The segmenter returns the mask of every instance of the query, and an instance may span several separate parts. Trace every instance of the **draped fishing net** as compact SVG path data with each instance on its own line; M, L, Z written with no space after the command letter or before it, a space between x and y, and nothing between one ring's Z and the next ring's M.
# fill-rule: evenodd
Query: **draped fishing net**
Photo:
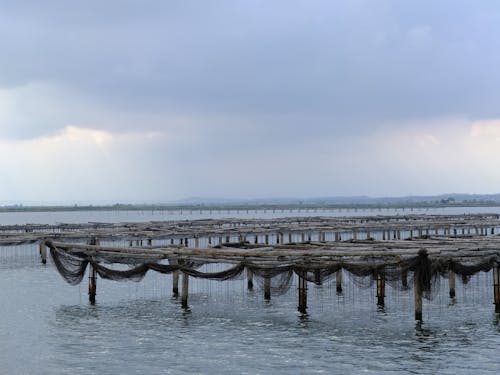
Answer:
M139 281L150 271L168 274L179 271L196 278L222 281L243 278L245 270L248 275L252 275L252 283L263 289L269 289L272 294L286 293L292 284L294 273L312 283L319 284L331 282L341 270L359 287L370 287L378 280L382 280L394 288L403 290L418 287L424 298L431 299L432 293L439 285L439 279L448 277L450 271L462 278L465 284L472 275L481 272L487 272L500 264L500 251L490 251L488 256L471 258L461 257L460 261L450 256L431 257L425 249L421 249L416 256L386 258L383 262L379 257L367 257L355 260L334 262L330 260L323 265L306 261L297 261L283 264L277 261L272 265L246 261L228 265L228 268L215 272L200 271L199 268L208 263L171 259L167 263L157 255L144 255L128 258L123 266L124 260L120 257L120 264L112 263L118 260L118 256L97 254L91 256L84 252L69 252L48 243L51 256L58 271L69 284L76 285L82 281L88 265L92 266L101 278L119 281ZM112 264L113 268L103 264Z

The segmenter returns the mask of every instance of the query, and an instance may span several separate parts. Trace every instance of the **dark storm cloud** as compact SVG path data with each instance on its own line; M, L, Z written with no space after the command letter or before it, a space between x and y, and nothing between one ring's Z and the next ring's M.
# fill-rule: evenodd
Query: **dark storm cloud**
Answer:
M477 118L500 116L500 72L500 13L496 2L430 1L111 1L78 2L56 1L3 1L0 6L0 87L7 90L37 82L48 83L90 99L95 105L108 111L193 116L206 119L196 126L205 131L223 115L235 120L232 124L247 132L284 129L298 136L349 133L372 129L376 124L442 116L461 115ZM36 122L35 118L11 129L9 133L35 134L63 126L54 118ZM113 130L147 126L161 129L162 121L152 124L110 122L98 125Z

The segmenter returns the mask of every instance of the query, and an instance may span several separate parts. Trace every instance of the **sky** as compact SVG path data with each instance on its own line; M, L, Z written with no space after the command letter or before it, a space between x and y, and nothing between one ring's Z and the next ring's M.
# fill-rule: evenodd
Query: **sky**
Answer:
M500 5L498 1L286 0L211 1L173 0L42 1L0 0L0 203L158 203L193 197L252 199L282 197L371 196L375 197L453 193L500 193Z

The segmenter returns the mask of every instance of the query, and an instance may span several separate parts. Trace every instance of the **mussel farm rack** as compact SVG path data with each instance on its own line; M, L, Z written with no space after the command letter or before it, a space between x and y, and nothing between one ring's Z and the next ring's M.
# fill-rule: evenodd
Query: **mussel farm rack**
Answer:
M188 306L189 277L223 281L245 276L248 289L253 289L259 279L264 299L271 299L273 280L279 279L283 288L295 277L298 281L298 311L306 314L308 298L308 283L320 284L334 278L338 294L342 292L343 272L376 283L377 303L384 306L386 282L408 291L413 289L415 320L422 321L422 299L431 296L434 281L440 278L448 278L450 299L455 296L455 278L460 276L464 280L479 272L492 272L495 311L500 314L500 216L496 214L476 214L472 215L410 215L355 217L292 217L268 219L215 219L164 221L139 223L99 223L44 225L16 225L0 227L0 247L37 242L43 264L47 262L48 250L56 268L67 282L76 286L88 273L89 279L89 301L95 303L98 277L115 280L141 279L149 270L171 275L173 296L180 295L183 308ZM216 272L204 272L201 267L207 264L225 265Z

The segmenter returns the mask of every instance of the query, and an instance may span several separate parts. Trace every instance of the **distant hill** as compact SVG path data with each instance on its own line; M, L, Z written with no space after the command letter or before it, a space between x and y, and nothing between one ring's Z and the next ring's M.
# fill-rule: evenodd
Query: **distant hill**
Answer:
M242 209L251 207L264 209L280 206L300 208L328 206L342 208L352 207L356 208L385 207L420 207L473 206L479 207L490 206L500 206L500 194L462 194L452 193L447 194L428 196L382 197L355 196L345 197L288 198L248 199L207 198L193 197L174 202L133 204L129 203L99 204L30 204L26 205L20 204L0 204L0 212L27 211L50 211L115 210L149 210L206 209Z

